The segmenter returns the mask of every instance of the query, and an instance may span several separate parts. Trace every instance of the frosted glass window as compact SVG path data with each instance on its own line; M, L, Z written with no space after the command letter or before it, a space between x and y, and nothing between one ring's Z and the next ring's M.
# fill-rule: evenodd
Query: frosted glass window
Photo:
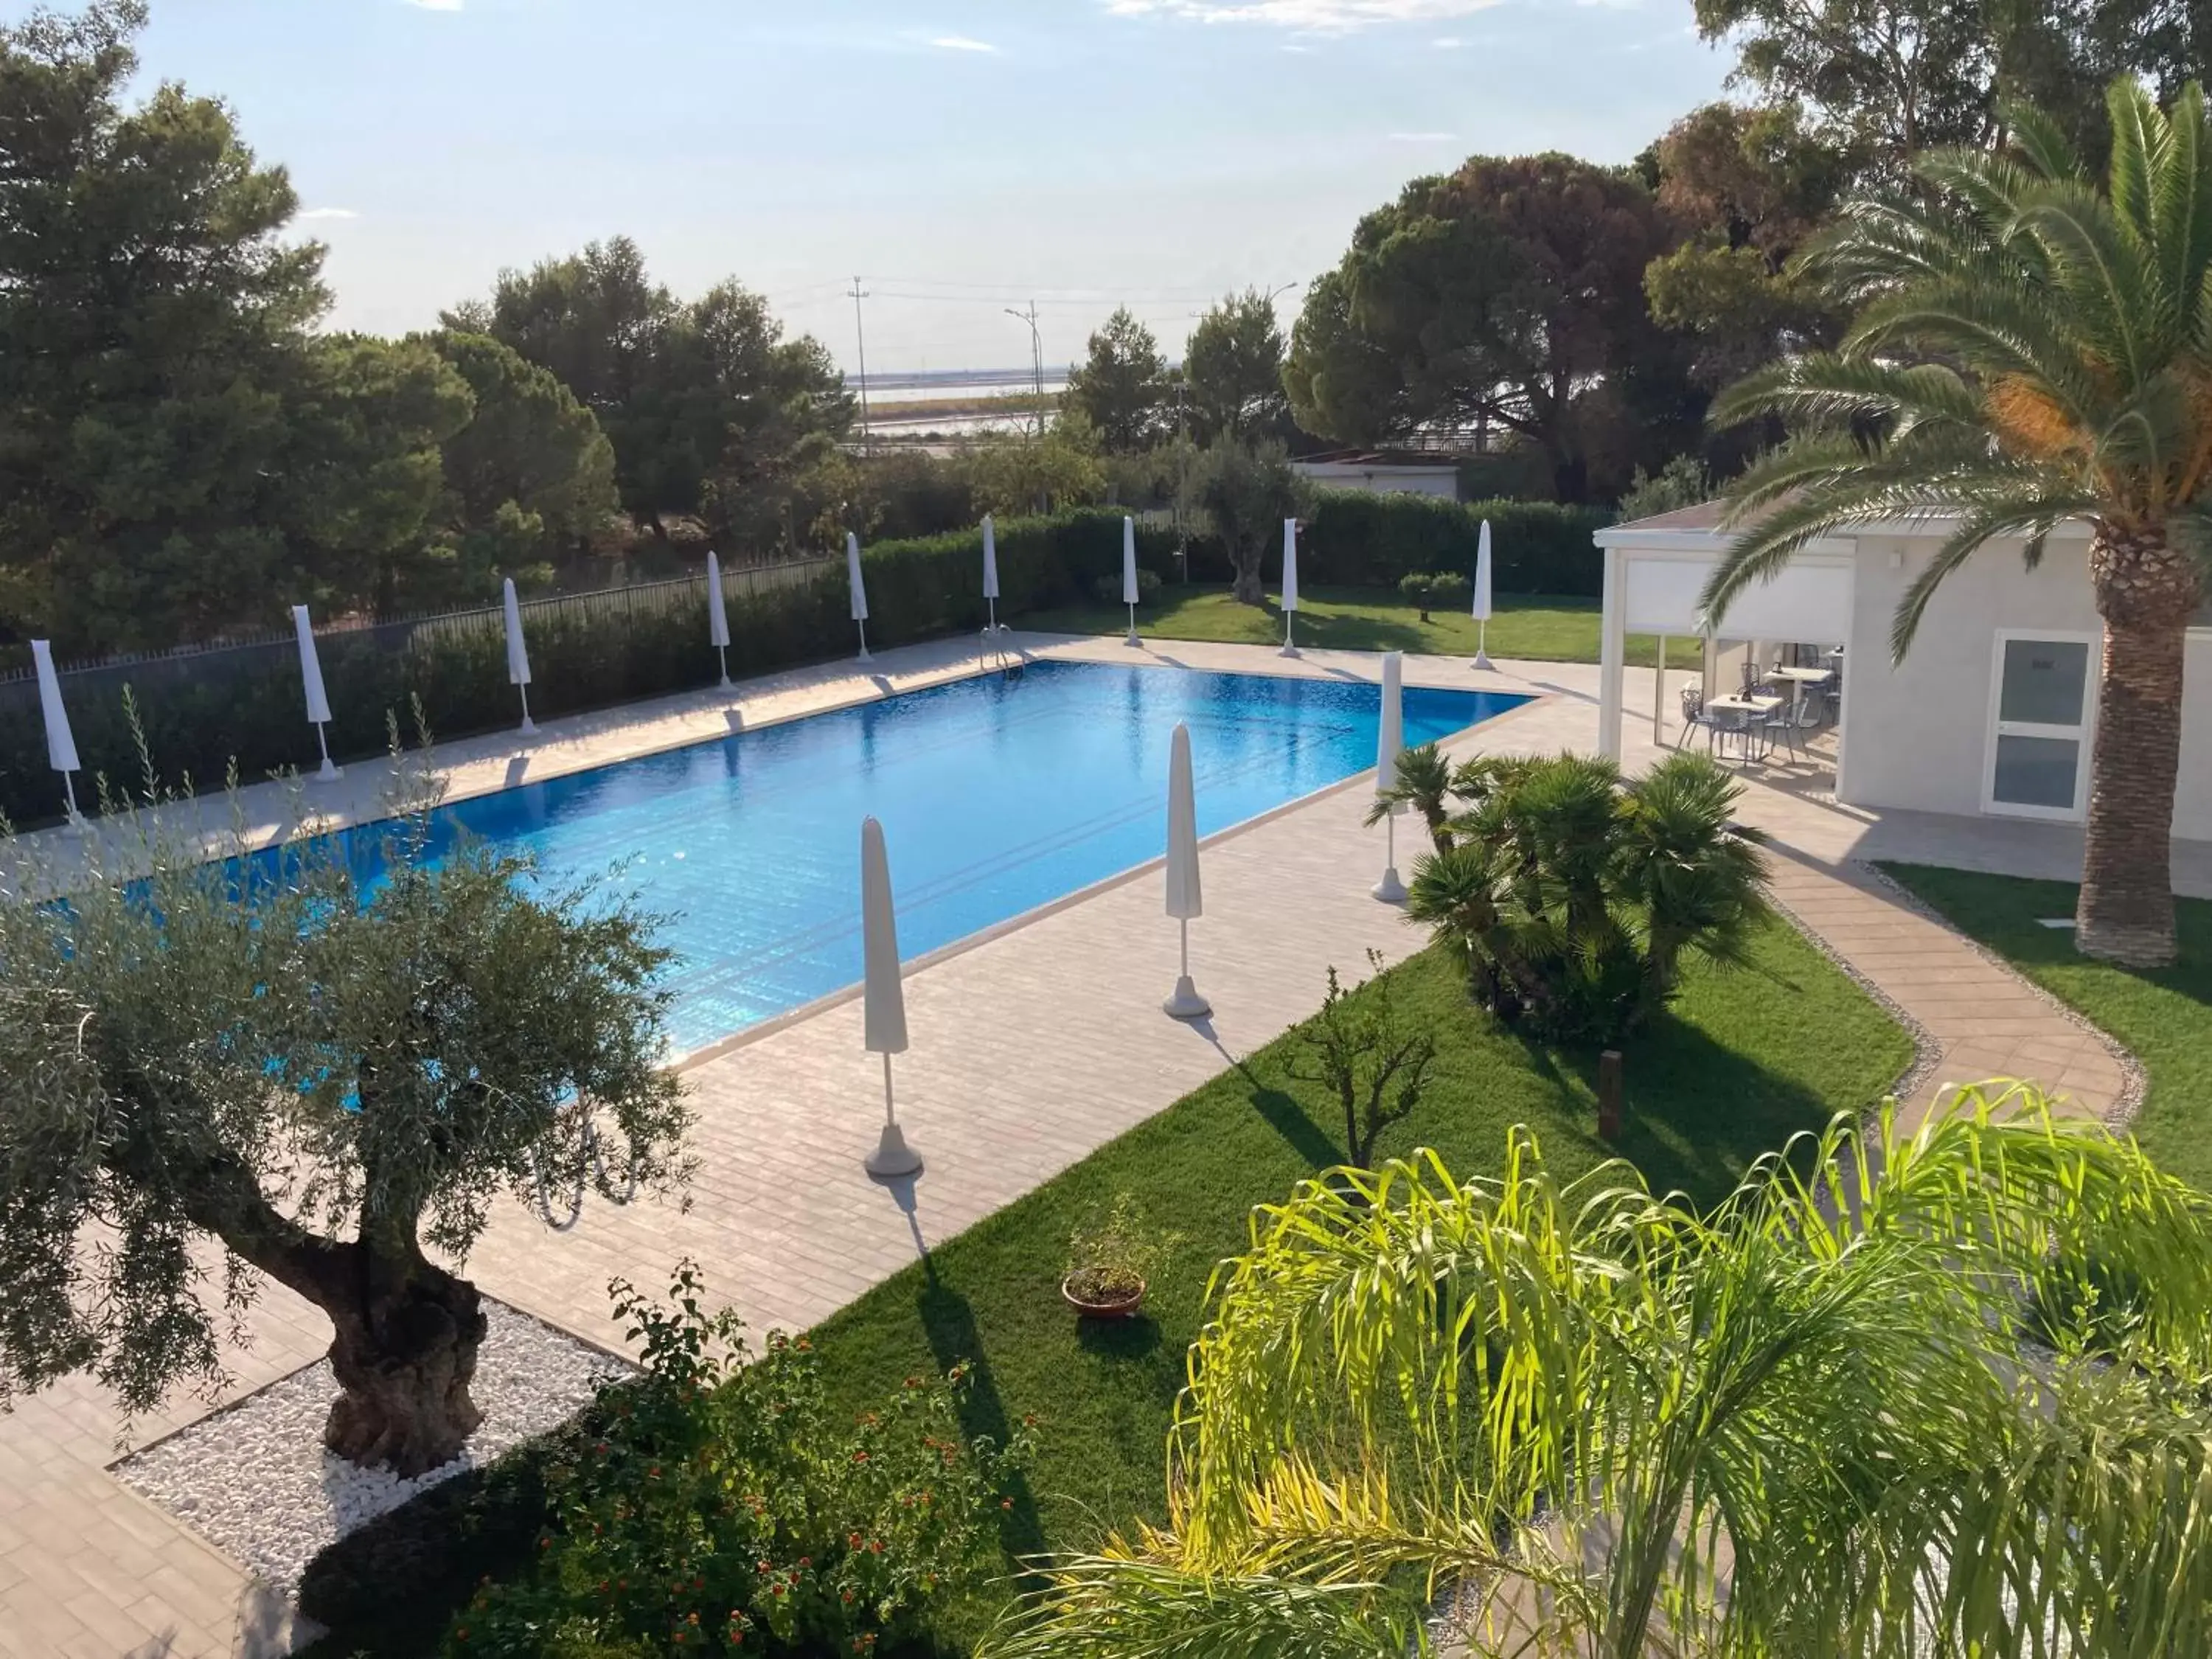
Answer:
M2002 734L1997 738L1992 793L1996 802L2067 811L2074 808L2081 746L2077 739Z
M2003 723L2079 727L2083 722L2089 647L2086 642L2012 639L2005 641L1999 719Z

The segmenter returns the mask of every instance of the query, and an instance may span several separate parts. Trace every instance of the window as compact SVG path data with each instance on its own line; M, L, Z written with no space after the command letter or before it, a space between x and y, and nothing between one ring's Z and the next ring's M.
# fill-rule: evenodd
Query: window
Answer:
M1984 806L1991 812L2062 818L2077 817L2082 810L2092 709L2089 672L2094 638L2078 635L2046 637L2000 632L1996 638L1993 716Z

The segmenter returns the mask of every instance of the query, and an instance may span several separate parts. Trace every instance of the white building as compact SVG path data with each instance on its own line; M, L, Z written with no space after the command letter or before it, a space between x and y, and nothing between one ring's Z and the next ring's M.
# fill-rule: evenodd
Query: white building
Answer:
M1292 470L1318 487L1380 494L1412 494L1455 501L1458 500L1458 469L1453 463L1395 461L1375 455L1354 454L1294 459Z
M2026 568L2017 539L1992 542L1942 581L1903 661L1893 664L1888 637L1898 602L1950 528L1937 521L1870 524L1814 542L1771 582L1747 588L1721 623L1723 639L1702 641L1705 677L1714 696L1737 689L1740 660L1766 664L1787 654L1835 667L1838 680L1835 794L1839 802L1867 807L2079 822L2086 816L2102 634L2086 566L2087 529L2066 526L2050 538L2038 568ZM1629 634L1674 635L1679 661L1693 661L1680 641L1701 639L1697 598L1731 538L1719 528L1721 504L1711 503L1607 528L1595 538L1605 555L1601 715L1601 745L1618 757L1623 720L1651 714L1670 744L1681 732L1680 687L1696 676L1662 676L1655 711L1623 709L1621 666ZM2203 616L2187 646L2182 758L2172 834L2185 840L2212 840L2212 616Z

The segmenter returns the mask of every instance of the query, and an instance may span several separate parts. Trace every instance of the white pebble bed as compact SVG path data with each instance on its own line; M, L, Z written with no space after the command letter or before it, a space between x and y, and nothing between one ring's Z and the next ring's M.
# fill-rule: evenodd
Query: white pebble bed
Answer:
M320 1440L330 1406L338 1391L327 1359L318 1362L120 1462L112 1469L117 1477L186 1523L287 1596L293 1596L307 1564L325 1547L426 1490L561 1424L589 1401L600 1382L630 1372L626 1364L487 1297L481 1303L489 1325L470 1391L484 1419L458 1459L411 1480L356 1468L325 1450Z

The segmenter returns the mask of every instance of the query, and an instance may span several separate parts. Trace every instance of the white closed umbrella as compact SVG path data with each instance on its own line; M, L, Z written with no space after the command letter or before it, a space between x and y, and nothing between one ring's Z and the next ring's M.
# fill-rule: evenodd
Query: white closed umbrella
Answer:
M1125 515L1123 522L1123 559L1122 582L1123 599L1129 611L1129 629L1126 643L1134 647L1140 644L1135 613L1139 594L1134 525L1133 517Z
M1403 749L1402 679L1402 654L1394 650L1382 655L1381 703L1376 774L1376 797L1382 797L1395 781L1399 757ZM1386 871L1371 891L1375 898L1391 904L1403 902L1407 894L1395 865L1395 820L1405 809L1403 801L1393 802L1386 814Z
M1188 921L1203 915L1189 734L1186 724L1176 724L1171 739L1165 879L1165 913L1179 921L1181 973L1172 994L1162 1004L1165 1012L1179 1019L1198 1019L1212 1012L1209 1002L1197 992L1189 971Z
M1285 637L1279 655L1296 658L1299 653L1293 637L1293 618L1298 608L1297 574L1297 522L1294 518L1284 520L1283 573L1281 588L1281 605L1285 619Z
M991 515L987 514L982 522L983 556L982 589L988 610L988 634L994 636L999 630L995 617L995 602L1000 595L1000 584L996 556L994 527Z
M519 730L526 735L537 730L529 711L526 691L532 678L516 588L511 577L503 579L503 603L509 682L518 689L521 702L521 721Z
M726 652L731 641L723 583L717 554L711 550L708 555L708 588L710 644L718 653L720 689L730 689L732 685L726 665Z
M859 630L858 660L865 662L872 659L866 645L865 624L869 615L861 563L860 545L856 533L848 532L847 546L851 617Z
M51 641L35 639L31 644L51 766L64 775L67 821L72 827L82 827L85 823L74 796L73 775L81 766L52 656Z
M307 716L316 729L322 761L315 780L329 783L343 775L333 763L327 748L325 728L331 717L319 665L318 652L308 607L303 605L292 607L301 669Z
M1479 623L1478 652L1472 666L1479 670L1489 670L1493 666L1486 653L1486 623L1492 614L1492 544L1490 523L1486 519L1480 525L1476 566L1473 587L1472 616Z
M923 1161L907 1145L896 1117L892 1085L891 1056L908 1048L894 904L884 833L878 819L868 816L861 825L861 894L864 960L864 1039L866 1050L883 1056L885 1120L878 1146L863 1162L870 1175L890 1179L919 1173Z

